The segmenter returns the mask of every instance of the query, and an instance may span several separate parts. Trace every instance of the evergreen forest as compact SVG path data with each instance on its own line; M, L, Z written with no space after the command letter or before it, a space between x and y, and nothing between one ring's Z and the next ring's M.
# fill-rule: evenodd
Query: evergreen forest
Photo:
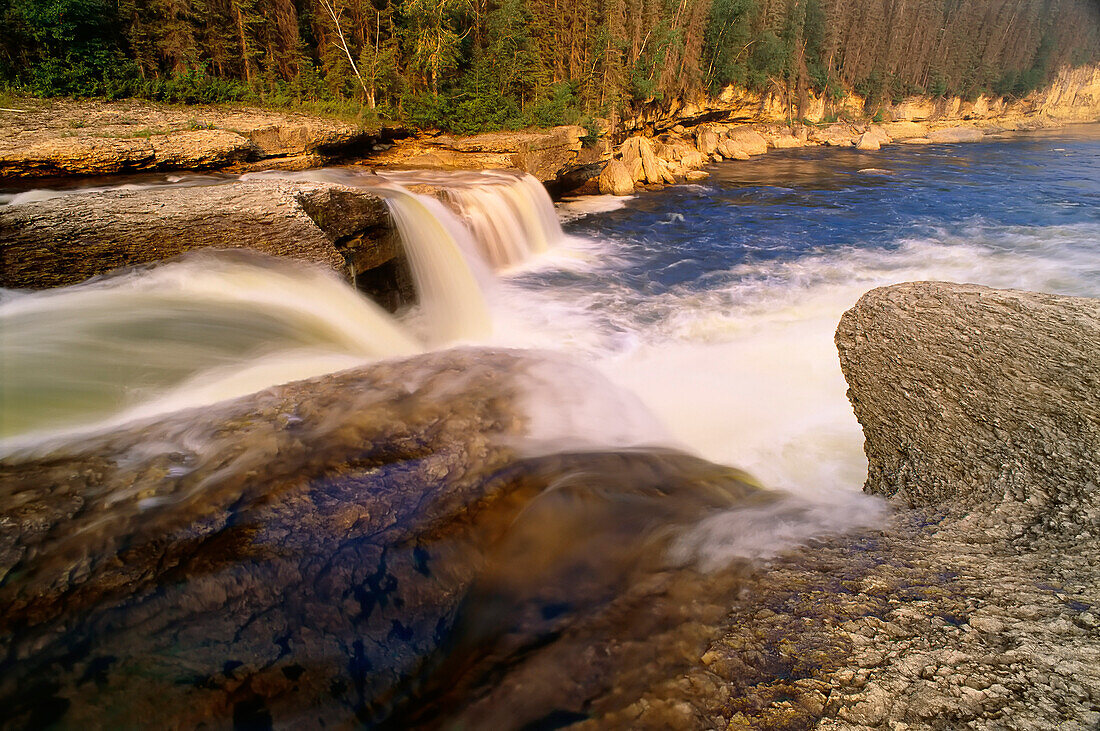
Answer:
M533 125L545 126L629 113L642 105L717 93L728 84L786 94L788 99L812 93L836 99L851 89L867 98L867 112L906 95L1022 95L1048 81L1059 67L1100 61L1100 4L1095 0L0 0L0 84L12 91L48 96L139 97L177 103L246 102L326 111L465 133Z

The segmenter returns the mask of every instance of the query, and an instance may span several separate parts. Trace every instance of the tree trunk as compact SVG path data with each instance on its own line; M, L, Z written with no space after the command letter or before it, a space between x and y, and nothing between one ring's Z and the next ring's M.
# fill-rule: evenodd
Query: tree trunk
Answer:
M246 85L252 86L251 66L249 56L243 16L239 7L236 8L237 24L240 44L243 69Z

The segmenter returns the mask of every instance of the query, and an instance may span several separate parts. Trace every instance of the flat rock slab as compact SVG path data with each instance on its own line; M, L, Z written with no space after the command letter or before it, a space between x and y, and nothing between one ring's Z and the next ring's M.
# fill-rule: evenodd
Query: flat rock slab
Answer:
M193 186L152 186L138 189L66 194L44 200L0 208L0 286L10 288L41 288L72 284L112 270L170 258L198 248L245 248L320 264L346 275L358 274L394 259L401 253L387 208L383 200L365 191L329 183L295 183L272 180Z
M228 109L199 105L182 107L132 100L114 102L28 98L15 101L19 111L0 111L0 176L27 177L106 174L141 171L220 168L247 160L269 160L330 152L369 142L373 135L351 124L300 114L251 108Z

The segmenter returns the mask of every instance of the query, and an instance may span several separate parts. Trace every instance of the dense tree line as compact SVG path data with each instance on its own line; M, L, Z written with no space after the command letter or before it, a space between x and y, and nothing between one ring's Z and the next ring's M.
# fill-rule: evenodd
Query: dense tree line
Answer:
M728 84L782 93L793 102L814 93L835 99L851 88L867 97L868 112L889 100L916 93L973 97L980 93L1021 95L1046 82L1059 66L1100 60L1100 5L1094 0L0 0L0 79L10 87L45 95L139 96L168 101L264 101L274 105L320 104L464 132L530 124L552 124L626 112L637 105L715 93Z

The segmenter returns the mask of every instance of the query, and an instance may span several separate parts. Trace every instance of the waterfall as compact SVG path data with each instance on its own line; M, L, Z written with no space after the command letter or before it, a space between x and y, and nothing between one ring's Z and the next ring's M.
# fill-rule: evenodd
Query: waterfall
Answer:
M398 186L384 186L372 190L385 198L400 234L413 276L420 303L427 340L436 344L452 341L485 338L491 330L488 310L469 255L464 253L462 244L470 246L468 234L456 217L437 200L413 193Z
M193 254L181 260L59 289L28 293L3 292L0 313L0 452L37 440L31 436L115 423L244 395L272 385L319 375L381 358L413 354L422 349L393 318L332 273L294 262L238 252Z
M423 346L409 332L415 332L428 347L489 338L492 329L485 294L496 286L491 270L514 266L557 244L563 235L552 202L542 185L533 176L504 172L415 172L376 174L352 167L291 173L276 171L244 175L241 179L274 178L335 183L367 190L385 199L403 242L420 304L398 322L331 274L295 263L240 253L202 254L61 289L30 293L0 292L0 454L50 435L68 434L243 395L276 384L323 374L372 360L418 352ZM202 179L154 184L218 184L222 181ZM36 197L53 195L55 191L37 191Z
M244 180L262 177L282 177L297 180L332 182L363 189L386 198L408 257L422 311L420 326L430 344L485 338L490 332L489 316L482 293L491 286L492 277L483 267L499 270L515 266L558 244L564 236L551 199L542 184L531 175L499 171L456 172L412 171L370 173L351 169L323 169L296 173L268 172L243 176Z
M407 171L380 173L388 180L399 185L430 190L456 212L469 231L480 257L492 268L498 270L516 266L559 244L563 237L561 226L552 202L543 185L531 175L500 171L452 172Z
M460 213L470 227L485 259L495 269L504 269L521 263L559 243L563 234L551 200L544 187L529 174L518 178L501 175L507 180L477 185L448 187L444 191L447 201Z

